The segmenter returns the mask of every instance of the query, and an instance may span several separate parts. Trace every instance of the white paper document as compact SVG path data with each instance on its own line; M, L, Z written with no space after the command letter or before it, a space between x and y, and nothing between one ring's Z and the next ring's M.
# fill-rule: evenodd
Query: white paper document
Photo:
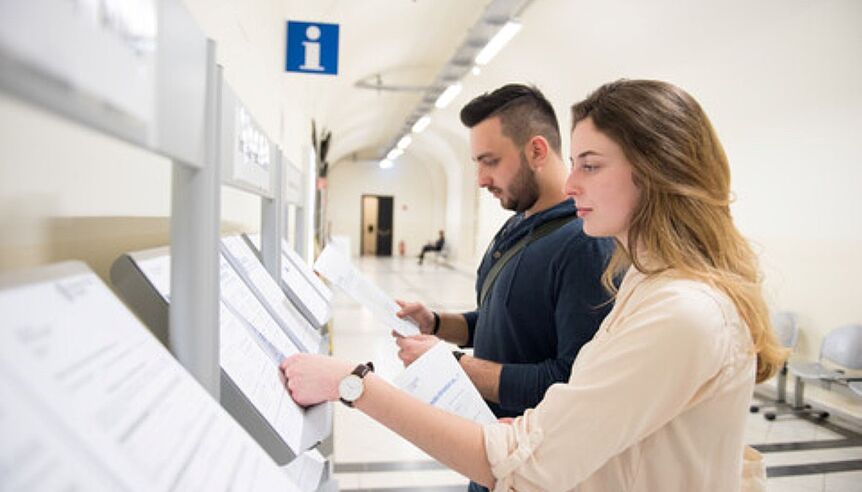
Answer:
M292 451L299 454L304 447L303 439L309 411L298 406L284 389L279 374L278 365L283 359L300 351L228 261L224 254L220 254L220 345L219 349L220 365L233 383ZM166 255L141 261L137 264L142 272L166 300L170 299L170 257ZM279 289L277 294L285 298Z
M331 291L318 277L312 269L298 253L294 251L286 240L282 240L281 245L282 261L281 282L297 304L301 304L305 309L311 320L318 326L323 326L331 319L331 303L333 295ZM258 251L261 251L261 239L259 234L245 235Z
M221 291L220 332L220 364L228 376L278 435L296 453L301 452L305 410L298 406L284 388L280 378L278 364L286 357L298 353L298 349L284 333L224 257L220 255L220 287Z
M420 334L418 327L412 322L399 318L395 315L400 309L397 303L386 293L364 277L338 249L328 245L322 252L314 264L314 269L344 291L363 306L371 311L374 316L389 328L404 336L411 336Z
M285 333L295 341L302 352L315 353L319 352L322 339L318 331L294 306L250 248L240 236L222 237L223 251L227 259L262 303Z
M281 279L287 289L292 292L300 303L305 306L310 315L318 326L323 326L331 317L331 305L332 293L314 273L309 265L305 263L300 256L288 247L287 242L283 242L282 268Z
M458 363L445 343L439 342L411 364L395 379L394 384L411 395L436 407L482 424L495 422L496 418L489 408L472 382Z
M27 382L14 381L8 370L2 369L0 373L0 426L0 436L4 436L0 448L0 490L17 490L21 491L42 490L85 490L100 491L121 490L126 487L121 477L115 476L112 456L105 456L103 464L81 453L80 445L71 439L65 438L62 422L57 422L56 417L27 395L26 388Z
M171 268L170 261L170 255L166 255L158 256L141 260L135 260L138 266L153 286L168 304L170 301L170 272Z
M284 256L299 269L300 273L305 277L307 281L328 304L332 301L333 295L331 291L314 273L312 269L298 253L292 249L286 241L282 241L282 251Z
M0 430L4 436L0 448L0 469L13 471L0 473L0 490L132 490L136 491L201 490L298 490L259 445L222 409L93 273L81 263L67 263L46 267L17 282L0 278L0 393L14 395L14 400L0 399Z

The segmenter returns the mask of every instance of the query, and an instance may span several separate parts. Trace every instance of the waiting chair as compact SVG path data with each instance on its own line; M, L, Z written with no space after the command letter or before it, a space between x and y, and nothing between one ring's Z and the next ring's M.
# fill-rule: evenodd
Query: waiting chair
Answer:
M448 242L444 242L444 243L441 249L433 252L435 261L438 263L442 261L446 261L449 257L451 250Z
M788 311L781 311L774 313L771 317L772 324L781 345L792 351L796 346L799 336L799 331L796 314ZM750 405L750 413L756 413L765 408L778 408L779 405L786 403L786 386L788 370L787 366L787 362L785 362L777 377L777 397L774 403L765 405Z
M847 377L844 370L862 370L862 324L851 324L834 329L827 334L821 345L820 357L817 362L802 362L789 364L789 370L796 377L794 400L792 413L798 414L814 415L822 419L828 418L829 413L825 411L815 410L804 402L804 389L805 381L817 381L829 388L833 383L848 387L852 393L862 395L859 378Z

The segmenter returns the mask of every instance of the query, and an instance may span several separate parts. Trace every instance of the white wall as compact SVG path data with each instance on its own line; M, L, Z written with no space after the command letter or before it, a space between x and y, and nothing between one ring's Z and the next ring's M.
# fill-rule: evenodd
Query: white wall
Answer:
M476 223L477 178L474 165L471 161L469 150L465 137L467 130L458 124L453 125L451 120L435 118L430 128L421 134L413 134L413 143L408 149L404 159L418 160L436 168L445 175L446 197L444 205L445 212L445 231L450 250L448 262L465 271L475 270L474 252L476 241Z
M310 144L310 117L297 92L286 90L283 69L286 8L284 2L272 0L257 0L253 2L217 3L205 0L182 0L207 36L216 42L216 60L223 68L224 78L270 139L278 143L289 160L297 167L303 169L306 159L302 149ZM249 194L226 188L222 198L222 218L247 230L257 230L260 226L260 200Z
M117 239L111 233L123 234L123 241L137 241L144 247L166 243L168 224L167 219L142 222L133 218L148 217L166 217L170 208L171 167L167 160L92 131L0 94L0 238L0 270L16 269L73 258L87 260L97 272L105 274L112 258L101 258L106 254L119 254L105 245Z
M361 196L365 194L393 196L393 254L397 255L399 241L405 240L408 256L417 256L424 243L437 239L437 231L445 228L445 207L447 194L445 177L439 166L427 166L406 156L400 159L392 169L380 169L376 161L341 161L332 168L328 177L328 217L333 235L348 235L351 241L352 255L358 256L360 251L361 207Z
M171 165L168 160L92 131L0 93L0 231L0 269L31 266L71 258L82 258L103 275L116 255L125 250L154 246L168 242L168 215L170 211ZM282 68L285 7L282 2L274 1L227 6L199 0L185 2L205 33L217 43L217 61L223 66L225 78L270 138L276 141L294 163L305 164L301 148L308 147L310 116L297 104L290 103L301 99L296 93L285 91ZM222 218L234 230L257 230L260 226L260 200L252 195L225 188L222 198Z

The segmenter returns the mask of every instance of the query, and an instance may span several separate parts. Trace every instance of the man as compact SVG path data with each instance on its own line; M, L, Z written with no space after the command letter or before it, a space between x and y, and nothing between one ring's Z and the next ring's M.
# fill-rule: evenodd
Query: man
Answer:
M433 244L429 242L423 247L421 252L418 258L419 259L418 264L422 265L424 258L425 254L431 251L441 251L445 243L445 234L443 230L440 230L438 240Z
M401 303L400 316L411 316L419 325L423 335L397 339L402 361L408 365L442 338L463 347L474 346L474 356L456 352L456 357L497 417L513 417L538 404L551 384L568 380L573 362L582 345L591 340L611 306L600 277L613 249L613 241L585 236L573 202L563 193L567 170L562 160L559 128L553 108L538 89L513 83L474 99L461 110L461 120L470 130L471 154L478 167L478 184L499 199L502 207L515 212L494 237L479 266L476 286L478 309L468 313L435 313L420 303Z

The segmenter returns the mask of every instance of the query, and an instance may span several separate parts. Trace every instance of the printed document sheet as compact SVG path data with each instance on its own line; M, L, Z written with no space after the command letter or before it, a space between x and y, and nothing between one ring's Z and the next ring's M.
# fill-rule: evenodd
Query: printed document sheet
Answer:
M3 437L0 451L0 490L132 490L136 491L201 490L298 490L256 442L225 412L85 265L72 262L46 267L23 279L0 278L0 393L15 398L0 398L0 427Z
M304 428L304 410L296 404L284 388L280 378L278 365L283 358L300 352L226 260L224 255L220 255L220 286L221 290L220 333L220 364L230 378L287 445L297 454L302 450L301 441Z
M281 282L291 298L301 310L303 309L311 321L320 327L324 325L331 319L332 311L331 305L332 297L332 292L317 276L301 256L293 250L286 240L281 241ZM257 251L261 251L261 239L260 234L249 234L245 236Z
M389 328L404 336L411 336L420 334L418 327L412 322L398 318L396 314L400 309L397 303L386 293L364 277L351 263L349 259L335 247L328 245L323 250L314 265L314 269L357 301L366 308L370 310L375 317Z
M495 417L472 382L453 356L446 343L440 342L411 364L395 379L394 384L415 397L436 407L482 424L497 421Z
M299 255L291 249L287 243L283 241L282 269L281 276L286 287L293 292L301 303L306 307L316 323L321 326L328 322L331 317L331 305L332 293L321 281Z
M235 270L221 253L220 258L220 365L231 380L285 443L296 453L301 452L306 411L297 405L285 390L280 379L278 365L283 358L299 352L298 348L287 336ZM170 256L165 256L148 259L137 263L150 282L157 288L165 299L170 299Z
M294 340L302 352L318 353L322 340L319 333L294 306L240 235L222 238L223 251L227 260L233 266L249 287L285 333Z

